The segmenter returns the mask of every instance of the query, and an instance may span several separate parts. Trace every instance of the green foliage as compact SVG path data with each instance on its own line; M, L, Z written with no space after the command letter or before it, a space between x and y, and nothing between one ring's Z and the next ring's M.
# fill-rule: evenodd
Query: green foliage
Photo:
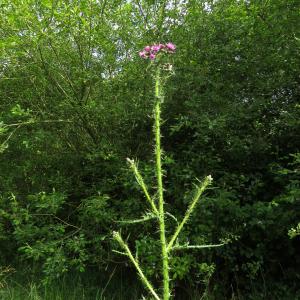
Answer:
M10 276L13 271L13 269L9 267L2 267L1 265L0 270L0 290L5 287L7 282L6 281L9 276Z
M26 199L25 205L21 202L13 195L8 199L8 208L2 214L12 226L11 233L14 237L17 247L23 258L29 259L41 263L44 274L44 284L57 277L71 269L76 269L82 272L85 270L86 263L89 257L86 249L88 243L80 228L60 218L60 214L65 200L65 195L55 192L48 194L43 192L36 195L29 195Z
M300 224L299 222L296 228L291 228L288 233L288 234L290 238L295 238L295 237L300 235Z

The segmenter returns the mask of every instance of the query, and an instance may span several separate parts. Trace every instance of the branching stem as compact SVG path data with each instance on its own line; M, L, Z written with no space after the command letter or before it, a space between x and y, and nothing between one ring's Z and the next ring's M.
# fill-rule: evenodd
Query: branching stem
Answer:
M115 232L113 234L114 239L117 240L120 245L125 251L127 255L135 267L138 272L140 276L142 281L145 285L156 300L161 300L157 293L155 291L152 285L144 274L140 267L138 262L133 256L129 248L122 238L120 234L121 233Z
M197 249L211 248L220 247L226 244L224 243L220 243L222 244L218 244L202 245L177 245L173 246L170 250L175 250L173 251L180 250Z
M127 159L130 165L130 166L134 173L138 184L139 184L143 191L147 200L151 207L153 212L156 216L159 216L159 212L153 200L148 191L148 189L134 161L129 159Z
M197 189L196 193L190 205L187 210L183 219L179 225L178 225L176 230L171 239L167 247L167 251L169 252L172 248L173 245L175 241L182 229L184 225L188 220L198 201L200 197L207 187L212 181L212 177L211 176L207 176L203 182Z
M152 295L157 300L168 300L171 298L170 289L170 280L169 269L170 251L190 249L199 249L217 247L224 245L225 244L199 245L174 245L175 242L183 227L190 217L200 197L209 184L212 182L212 177L208 176L205 178L201 185L196 188L195 194L180 224L175 217L164 210L164 199L162 157L161 140L161 105L164 99L163 90L163 79L167 79L161 77L161 66L156 64L155 83L154 123L153 129L154 133L155 144L156 174L158 201L154 201L154 198L150 196L148 189L141 174L140 173L136 164L133 160L127 159L139 185L141 188L152 211L149 216L145 216L141 219L126 221L122 221L120 222L130 224L144 222L156 218L158 221L160 237L161 255L161 271L163 282L163 293L162 298L160 298L143 272L139 264L138 259L133 256L128 246L124 241L119 233L115 232L113 234L114 237L125 251L119 254L128 256L135 267L142 281ZM176 221L177 225L176 229L169 242L167 241L166 236L165 217L168 215Z

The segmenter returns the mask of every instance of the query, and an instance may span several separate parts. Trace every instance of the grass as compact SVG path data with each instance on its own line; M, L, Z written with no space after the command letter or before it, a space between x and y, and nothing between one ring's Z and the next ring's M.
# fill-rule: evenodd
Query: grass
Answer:
M3 285L0 289L0 299L3 300L126 300L124 299L136 300L141 299L141 289L139 283L132 281L131 276L127 276L120 271L118 275L112 272L105 274L102 271L102 276L99 278L99 272L87 272L83 274L68 274L46 286L42 284L39 278L35 275L31 276L21 271L13 273L3 281Z
M140 281L136 279L134 272L128 272L128 269L120 268L118 272L114 270L98 270L90 271L82 274L74 273L68 274L46 286L42 285L38 272L33 269L30 271L26 268L19 267L15 272L10 274L10 276L2 277L3 284L0 288L0 299L3 300L140 300L145 299L150 300L150 298L142 298L146 295ZM269 282L265 287L257 282L247 292L237 291L229 293L225 296L225 291L219 286L218 290L211 291L214 295L208 295L203 298L203 291L193 291L182 287L176 289L174 300L262 300L266 299L279 300L300 300L300 287L281 282Z
M103 292L103 289L97 287L85 286L76 280L72 282L69 277L68 281L65 279L47 287L44 287L39 284L33 282L29 282L26 284L22 284L15 282L9 282L9 285L0 289L0 299L3 300L139 300L144 299L151 300L148 298L143 298L136 286L132 285L127 287L121 286L115 281L111 288ZM282 293L273 296L271 295L267 296L255 291L253 294L243 297L234 294L228 298L209 296L211 297L203 297L199 294L192 297L176 297L175 300L263 300L267 299L282 300L299 300L300 297L287 290L286 291L282 290Z

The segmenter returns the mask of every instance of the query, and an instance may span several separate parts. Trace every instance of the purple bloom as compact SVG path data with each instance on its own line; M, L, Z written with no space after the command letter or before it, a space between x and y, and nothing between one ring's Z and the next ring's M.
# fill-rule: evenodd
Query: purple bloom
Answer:
M149 45L145 46L143 50L139 52L139 56L144 59L146 59L155 60L157 55L172 54L175 52L176 48L176 47L173 43L169 42L170 43L162 44L161 43L157 44Z
M166 44L167 49L171 51L175 51L176 50L176 46L172 43L170 43L170 42Z
M140 57L142 58L146 58L146 52L144 51L140 51L139 54Z
M151 49L153 52L157 52L161 49L160 45L153 45L151 48Z
M154 60L156 56L154 55L156 54L151 53L149 57L151 59L149 60Z

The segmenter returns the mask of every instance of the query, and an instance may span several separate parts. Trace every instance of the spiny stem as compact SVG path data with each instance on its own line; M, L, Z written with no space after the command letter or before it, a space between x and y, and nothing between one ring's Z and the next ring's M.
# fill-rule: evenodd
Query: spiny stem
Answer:
M200 197L209 184L212 182L212 178L209 174L209 176L207 176L202 184L198 187L195 195L189 207L188 208L182 221L178 226L169 243L167 246L167 250L168 252L171 250L174 243L180 232L185 224L189 218L192 212Z
M222 244L217 244L201 245L177 245L173 246L170 250L183 250L194 249L198 249L211 248L220 247L225 245L225 243L220 243Z
M126 252L126 253L135 267L138 272L140 276L142 281L151 293L156 300L161 300L160 298L155 291L152 285L144 274L139 265L137 261L133 256L129 248L122 238L119 232L113 232L113 236L115 240L117 240L120 245Z
M170 284L169 275L169 267L167 245L165 233L165 222L164 207L163 188L162 177L161 154L161 146L160 141L161 137L160 128L160 117L161 111L160 106L163 99L162 89L160 75L160 69L158 66L156 71L155 86L155 96L156 100L154 113L155 119L155 124L154 128L155 134L155 144L156 166L156 174L157 178L158 194L159 198L158 201L160 238L161 245L162 263L163 267L162 271L163 277L163 299L168 300L170 297L170 293L169 282Z
M123 220L117 221L117 223L126 224L132 224L141 223L153 220L153 219L157 219L157 216L153 214L147 214L149 215L145 215L143 218L130 220Z
M155 204L148 191L148 189L137 167L134 161L130 159L127 159L128 163L129 161L130 166L134 173L137 181L140 186L142 189L145 195L145 196L151 207L153 212L157 215L155 216L159 216L159 212Z

